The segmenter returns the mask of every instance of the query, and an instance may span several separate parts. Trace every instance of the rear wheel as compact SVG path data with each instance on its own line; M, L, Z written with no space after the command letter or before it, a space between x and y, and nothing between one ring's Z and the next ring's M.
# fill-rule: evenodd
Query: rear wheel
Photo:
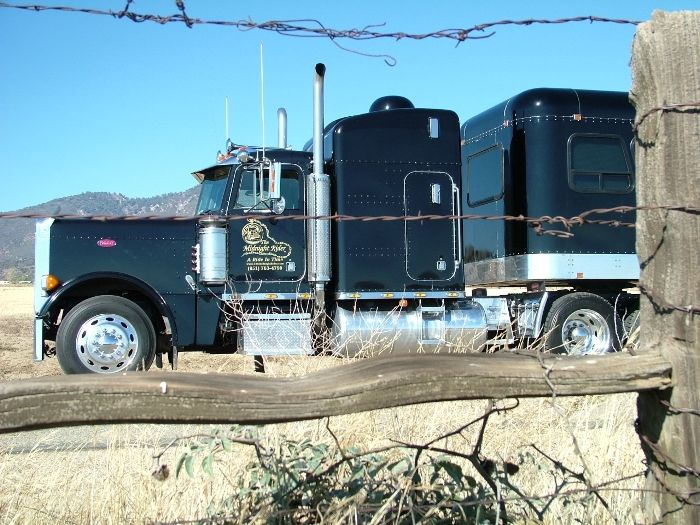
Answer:
M60 365L65 373L97 373L108 374L131 370L148 369L153 361L156 349L156 334L152 323L141 307L131 301L118 296L104 295L85 300L69 311L59 326L56 340L57 356Z
M545 349L553 353L576 355L601 354L619 350L619 340L616 333L616 326L621 326L619 318L610 303L598 295L582 292L575 292L558 298L553 302L544 324Z

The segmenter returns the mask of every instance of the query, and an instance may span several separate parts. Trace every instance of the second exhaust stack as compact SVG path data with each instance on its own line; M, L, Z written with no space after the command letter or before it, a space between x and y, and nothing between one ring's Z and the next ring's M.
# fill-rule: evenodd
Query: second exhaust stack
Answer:
M309 214L313 216L330 216L330 178L324 171L324 79L326 68L324 64L319 63L315 65L313 111L313 173L309 179L309 185L307 193L309 200ZM323 291L324 283L330 280L331 265L330 226L329 220L311 219L309 223L309 275L310 281L316 283L317 291Z

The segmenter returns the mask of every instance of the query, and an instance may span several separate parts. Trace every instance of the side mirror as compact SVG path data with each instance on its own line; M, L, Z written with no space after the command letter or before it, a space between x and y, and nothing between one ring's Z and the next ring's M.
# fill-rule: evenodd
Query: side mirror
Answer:
M280 198L272 199L272 211L273 213L278 215L283 213L285 209L286 204L285 199L284 197L278 197Z

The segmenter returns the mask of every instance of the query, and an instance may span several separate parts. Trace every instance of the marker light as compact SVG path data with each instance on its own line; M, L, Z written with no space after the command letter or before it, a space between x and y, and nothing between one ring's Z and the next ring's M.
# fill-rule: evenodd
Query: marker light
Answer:
M51 274L46 275L42 276L42 288L46 293L51 292L57 288L61 284L59 279L55 276Z

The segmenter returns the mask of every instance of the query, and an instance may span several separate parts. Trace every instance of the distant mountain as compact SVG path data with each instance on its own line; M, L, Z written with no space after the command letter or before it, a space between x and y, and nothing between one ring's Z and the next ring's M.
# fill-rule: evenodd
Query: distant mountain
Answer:
M16 212L52 215L65 214L88 215L189 215L195 212L199 187L194 187L186 191L145 198L130 198L117 193L91 192L55 199L42 204L21 209ZM34 263L34 221L29 219L0 219L0 280L16 281L33 279Z

